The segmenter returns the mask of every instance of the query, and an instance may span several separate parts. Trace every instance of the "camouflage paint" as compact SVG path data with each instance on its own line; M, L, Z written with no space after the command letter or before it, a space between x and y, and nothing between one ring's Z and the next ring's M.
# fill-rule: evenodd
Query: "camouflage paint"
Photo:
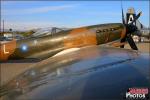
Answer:
M4 50L3 46L0 47L1 52L0 50L1 55L0 57L0 61L12 59L18 59L31 58L44 59L52 56L63 50L71 48L78 48L86 46L94 45L98 45L115 41L116 40L118 40L124 37L125 35L125 27L123 24L119 23L113 23L109 24L104 24L88 26L79 28L75 28L70 30L62 31L55 34L41 37L34 37L22 40L15 41L11 41L6 43L1 44L4 45L6 45L6 50L8 50L11 52L8 54L4 54L3 50Z

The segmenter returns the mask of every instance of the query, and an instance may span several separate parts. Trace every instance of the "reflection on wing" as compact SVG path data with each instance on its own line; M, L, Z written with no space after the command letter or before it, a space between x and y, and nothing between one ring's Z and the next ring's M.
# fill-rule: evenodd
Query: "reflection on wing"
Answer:
M63 54L44 60L36 65L31 69L24 72L17 77L1 88L1 95L8 100L23 100L21 99L30 100L35 100L39 99L46 100L81 100L108 99L112 98L117 99L122 99L124 96L127 89L131 87L147 87L150 82L148 72L149 74L149 59L150 59L148 55L143 55L136 51L99 46L91 46L89 47L84 47L79 50L62 55Z

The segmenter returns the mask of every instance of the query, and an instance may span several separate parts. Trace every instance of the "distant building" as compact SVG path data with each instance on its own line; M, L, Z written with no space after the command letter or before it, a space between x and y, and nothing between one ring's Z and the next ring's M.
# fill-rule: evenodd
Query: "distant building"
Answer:
M4 33L3 35L4 37L12 39L13 36L12 33Z
M5 33L1 33L0 37L0 41L8 41L13 39L14 38L18 40L25 38L20 34L16 34L15 32L3 32Z
M12 38L12 33L8 32L2 32L0 35L0 41L2 41L11 40Z

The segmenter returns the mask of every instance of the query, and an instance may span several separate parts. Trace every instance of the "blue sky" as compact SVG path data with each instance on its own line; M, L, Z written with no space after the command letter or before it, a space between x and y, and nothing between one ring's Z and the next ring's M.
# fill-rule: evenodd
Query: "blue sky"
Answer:
M1 19L5 19L5 26L6 28L19 29L29 29L43 27L49 27L53 26L60 27L77 27L91 25L97 24L110 23L121 22L121 1L2 1L1 6ZM142 10L142 15L139 19L145 26L149 26L149 1L123 1L124 14L126 12L128 7L134 7L137 13Z

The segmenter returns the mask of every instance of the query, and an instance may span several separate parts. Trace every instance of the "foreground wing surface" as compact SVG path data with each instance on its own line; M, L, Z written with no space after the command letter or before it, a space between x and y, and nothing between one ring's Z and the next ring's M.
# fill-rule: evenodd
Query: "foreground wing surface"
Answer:
M111 99L123 99L128 89L134 87L149 87L150 81L149 71L150 67L149 63L150 57L146 54L142 54L139 52L133 50L129 50L116 48L97 46L89 46L91 47L86 47L78 49L75 51L66 54L62 54L42 61L40 62L31 69L26 71L15 78L7 84L1 87L1 96L6 100L97 100L106 99L104 100Z

